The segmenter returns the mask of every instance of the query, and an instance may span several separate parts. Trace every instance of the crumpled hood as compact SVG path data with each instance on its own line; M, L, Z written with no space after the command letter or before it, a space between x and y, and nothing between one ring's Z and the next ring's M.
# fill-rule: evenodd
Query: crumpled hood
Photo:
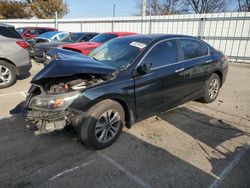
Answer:
M37 84L41 83L44 79L60 77L70 76L82 74L86 73L89 74L94 74L107 75L107 76L119 70L115 68L94 60L94 59L91 58L83 55L79 53L72 52L68 52L64 54L62 52L66 50L58 50L57 55L57 57L49 63L39 72L34 76L31 82L32 83Z
M81 43L76 43L63 45L63 47L68 48L82 50L90 48L95 48L101 45L103 43L93 42L79 42Z

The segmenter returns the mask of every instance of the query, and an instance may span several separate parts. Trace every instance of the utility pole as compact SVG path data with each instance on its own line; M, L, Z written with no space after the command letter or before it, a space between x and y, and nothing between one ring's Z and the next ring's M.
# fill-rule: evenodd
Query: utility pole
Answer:
M146 15L146 14L147 0L142 0L141 14L142 17L145 17Z
M141 33L143 33L143 28L144 26L143 21L144 23L144 18L146 15L147 1L148 0L142 0L141 7Z
M113 4L113 14L112 27L112 31L114 31L115 18L116 14L116 4Z
M113 17L117 16L116 15L116 4L113 4Z
M55 13L55 28L58 29L58 14L56 10Z

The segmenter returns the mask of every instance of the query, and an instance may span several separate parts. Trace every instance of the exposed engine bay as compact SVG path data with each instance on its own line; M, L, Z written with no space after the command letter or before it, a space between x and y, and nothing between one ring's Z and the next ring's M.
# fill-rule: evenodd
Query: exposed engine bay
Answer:
M67 124L74 124L71 118L73 116L81 115L68 109L71 103L79 96L81 92L90 87L104 82L110 78L102 75L97 75L85 74L83 75L76 75L71 77L67 77L47 79L44 80L42 85L32 85L28 93L26 101L27 106L26 109L26 118L37 126L38 131L36 131L36 134L47 133L55 130L62 129Z
M73 56L72 59L71 52L67 52L67 54L59 55L45 66L40 72L35 75L31 82L32 84L29 90L25 103L25 109L26 119L35 124L38 130L36 133L38 134L50 132L58 129L62 129L66 124L77 124L73 123L82 116L82 113L76 112L68 107L79 97L80 97L82 92L91 87L93 87L116 77L117 73L117 69L101 63L93 59L83 55Z

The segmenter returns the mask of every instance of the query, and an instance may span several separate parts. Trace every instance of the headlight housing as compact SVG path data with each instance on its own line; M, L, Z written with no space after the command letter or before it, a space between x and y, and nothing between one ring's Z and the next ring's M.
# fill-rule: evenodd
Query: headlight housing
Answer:
M63 110L67 108L80 94L79 92L72 92L70 93L54 95L40 95L33 97L30 101L29 106L31 109L46 110L44 109L51 110Z

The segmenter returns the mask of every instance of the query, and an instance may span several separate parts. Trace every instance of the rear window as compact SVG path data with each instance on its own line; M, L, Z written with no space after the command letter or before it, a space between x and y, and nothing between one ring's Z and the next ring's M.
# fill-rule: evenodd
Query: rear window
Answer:
M5 36L3 37L18 39L22 39L22 38L15 29L14 27L1 27L0 25L0 35Z

